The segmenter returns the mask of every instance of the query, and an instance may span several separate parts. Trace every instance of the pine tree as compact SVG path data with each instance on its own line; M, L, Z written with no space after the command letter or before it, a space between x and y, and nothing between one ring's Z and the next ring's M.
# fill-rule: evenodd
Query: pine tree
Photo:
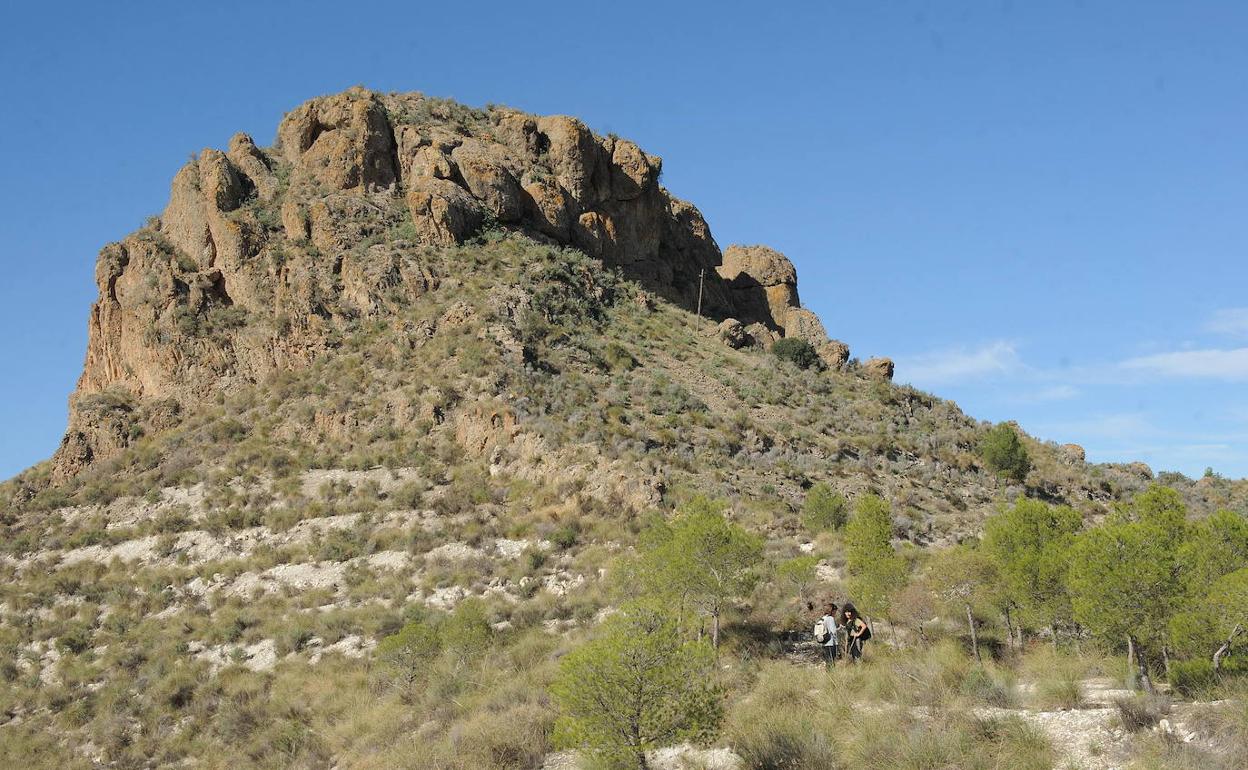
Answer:
M602 635L565 656L550 691L561 711L555 726L555 742L566 747L586 749L609 761L647 768L646 751L686 740L704 740L713 734L722 718L722 701L714 677L714 656L709 646L682 638L673 616L655 607L636 604L606 621Z

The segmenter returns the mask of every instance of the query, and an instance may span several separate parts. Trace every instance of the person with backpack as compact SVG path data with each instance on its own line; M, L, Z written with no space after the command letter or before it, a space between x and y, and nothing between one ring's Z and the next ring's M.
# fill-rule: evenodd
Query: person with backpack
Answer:
M853 604L847 602L842 611L842 621L847 637L847 647L850 660L856 663L860 662L865 642L871 638L871 628L859 615Z
M816 621L814 629L814 640L819 644L821 657L827 666L833 666L840 656L840 630L837 619L837 604L829 603L825 610L825 614Z

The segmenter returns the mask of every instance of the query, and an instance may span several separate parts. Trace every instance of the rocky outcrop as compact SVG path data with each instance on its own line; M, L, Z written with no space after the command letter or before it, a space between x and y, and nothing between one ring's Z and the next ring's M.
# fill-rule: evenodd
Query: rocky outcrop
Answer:
M146 404L169 399L185 404L311 361L333 346L336 333L361 318L398 317L405 305L437 287L455 268L436 251L461 244L487 228L503 228L548 243L580 249L645 286L650 293L693 310L700 297L702 314L716 320L738 319L721 332L730 345L769 344L784 335L808 338L833 369L845 364L848 348L829 339L815 315L800 308L795 269L785 256L764 246L734 246L721 254L700 211L660 187L661 159L623 138L599 136L574 117L537 117L506 108L476 110L415 94L380 94L356 87L343 93L310 100L282 118L273 149L259 148L247 134L234 135L226 152L206 148L175 175L168 204L158 221L101 251L97 268L98 299L91 310L87 359L71 407L69 431L53 466L61 478L126 446L126 432L112 423L131 417L82 408L86 397L116 389L135 402L130 415L147 415Z
M786 313L784 331L786 337L794 337L805 340L812 345L825 365L834 370L839 370L845 365L849 358L850 351L847 345L837 340L830 339L822 323L814 313L804 308L792 308Z
M869 358L863 365L864 371L870 376L887 380L893 380L895 366L893 361L889 358L885 357Z
M768 247L759 245L751 246L731 245L724 251L722 264L718 268L719 275L729 284L733 305L743 323L761 323L773 329L784 330L786 323L786 317L789 311L800 306L797 290L797 275L792 263L782 254Z
M385 106L379 95L356 87L342 94L311 100L290 113L282 120L277 133L279 153L295 168L295 173L331 191L338 190L388 188L397 182L394 134Z
M1059 450L1061 459L1068 465L1080 465L1086 462L1086 454L1085 450L1080 444L1068 443L1060 445Z
M717 337L731 348L738 349L744 347L751 341L744 325L736 319L730 318L720 323L716 330Z

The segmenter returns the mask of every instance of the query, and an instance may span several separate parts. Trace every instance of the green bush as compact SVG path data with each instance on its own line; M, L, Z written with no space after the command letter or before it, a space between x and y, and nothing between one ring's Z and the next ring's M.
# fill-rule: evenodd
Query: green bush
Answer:
M845 523L848 517L848 506L845 498L826 484L817 482L808 492L803 505L803 523L810 532L815 533L840 529Z
M1014 428L1002 422L989 430L979 445L980 454L989 469L1005 477L1022 482L1031 468L1031 462L1027 451Z
M801 369L820 368L821 361L813 346L805 340L791 337L782 339L773 344L771 351L773 355L781 360L790 362Z
M579 521L574 521L552 532L549 538L551 542L557 549L562 551L571 548L578 541L580 534L580 530Z
M709 645L684 641L674 618L655 608L633 607L612 617L604 625L603 635L566 655L550 691L562 712L555 725L555 740L565 747L585 749L622 766L645 767L644 752L688 740L705 740L714 734L722 717L722 695L714 680L715 662Z
M612 371L629 371L637 367L638 362L634 356L622 345L614 341L607 344L604 350L604 357L607 364Z
M1195 659L1183 661L1173 661L1170 666L1169 673L1169 681L1176 692L1187 697L1195 697L1214 684L1216 678L1211 660L1206 659Z

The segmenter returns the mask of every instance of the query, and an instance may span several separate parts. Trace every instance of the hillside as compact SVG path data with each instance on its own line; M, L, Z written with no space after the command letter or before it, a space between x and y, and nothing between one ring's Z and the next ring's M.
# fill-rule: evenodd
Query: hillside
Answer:
M526 682L611 605L612 559L632 546L647 517L704 496L729 502L734 520L763 535L773 559L815 551L828 586L842 578L841 544L805 531L800 514L808 489L823 482L852 500L870 491L892 502L896 540L920 546L948 546L978 535L985 518L1021 495L1072 506L1091 522L1156 480L1146 465L1089 465L1078 447L1023 439L1033 467L1021 483L988 470L977 450L988 428L950 402L893 382L888 359L858 361L799 300L797 273L786 257L764 246L718 246L699 211L661 186L662 161L624 138L596 135L575 118L534 116L496 106L481 111L436 98L354 90L310 101L285 116L270 149L239 133L224 152L206 148L176 174L165 212L99 254L85 365L71 402L67 432L54 457L4 483L0 645L6 658L1 720L12 757L59 755L64 767L161 765L382 766L388 737L430 744L483 726L499 710L540 726L549 705ZM447 611L478 597L492 626L529 635L499 670L405 715L396 700L350 715L334 694L377 692L368 663L375 645L420 609ZM1163 474L1194 515L1245 506L1248 491L1241 482ZM772 355L770 347L785 337L808 341L820 361L805 370ZM775 630L793 620L778 606L753 616Z

